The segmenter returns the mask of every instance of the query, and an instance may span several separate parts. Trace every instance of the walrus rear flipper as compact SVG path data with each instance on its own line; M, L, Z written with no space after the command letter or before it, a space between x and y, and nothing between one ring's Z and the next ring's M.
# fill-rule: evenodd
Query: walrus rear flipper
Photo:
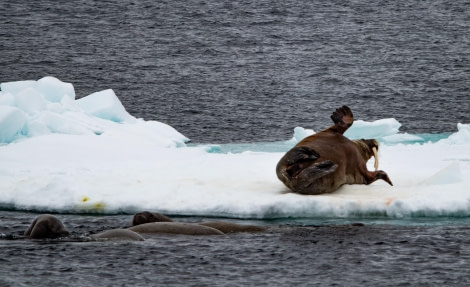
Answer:
M331 118L334 122L334 126L330 127L330 130L332 130L341 134L343 134L353 123L354 119L353 114L349 107L345 106L342 106L342 107L335 110L331 116Z
M306 194L319 194L327 192L331 192L328 190L324 190L324 186L322 184L318 184L318 180L323 177L333 172L338 168L338 164L330 160L327 160L314 164L307 168L302 171L295 180L294 191L299 193Z
M283 158L278 165L282 163L283 166L286 166L286 172L290 177L294 177L298 175L301 171L315 162L320 156L316 151L307 147L295 147L288 152L286 154Z
M326 160L321 162L314 164L307 168L302 171L301 176L309 179L310 180L315 180L333 172L337 169L338 165L334 162L330 160Z

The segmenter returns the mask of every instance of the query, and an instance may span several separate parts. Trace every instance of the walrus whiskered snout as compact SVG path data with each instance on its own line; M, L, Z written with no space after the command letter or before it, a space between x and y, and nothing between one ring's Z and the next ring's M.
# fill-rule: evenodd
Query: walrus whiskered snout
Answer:
M378 152L379 144L377 140L373 139L359 139L361 140L356 140L352 141L357 147L362 156L366 162L373 156L375 161L374 160L374 165L375 171L377 171L379 166L379 159Z

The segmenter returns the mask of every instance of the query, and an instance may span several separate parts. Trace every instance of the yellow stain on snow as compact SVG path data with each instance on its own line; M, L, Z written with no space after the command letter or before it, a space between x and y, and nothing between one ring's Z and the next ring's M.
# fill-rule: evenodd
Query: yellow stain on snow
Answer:
M90 201L91 201L90 197L86 196L85 196L81 199L81 203L86 205L83 207L84 206L80 207L85 209L85 210L97 212L102 211L105 209L105 203L103 202L97 202L92 204Z
M99 203L95 203L93 206L93 209L98 210L103 210L105 206L106 205L102 202L97 202Z

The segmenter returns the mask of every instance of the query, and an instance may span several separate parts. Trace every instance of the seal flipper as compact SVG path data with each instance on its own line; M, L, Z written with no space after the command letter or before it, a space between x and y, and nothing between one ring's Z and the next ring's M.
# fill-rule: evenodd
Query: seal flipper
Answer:
M338 133L343 134L353 123L354 119L353 114L349 107L348 107L344 105L340 108L336 109L331 116L332 121L333 119L334 125L329 129Z

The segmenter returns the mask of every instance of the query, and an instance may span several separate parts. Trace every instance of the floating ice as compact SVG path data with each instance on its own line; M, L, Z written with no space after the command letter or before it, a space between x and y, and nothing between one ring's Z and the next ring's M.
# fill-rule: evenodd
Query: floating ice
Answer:
M294 143L300 142L304 138L314 134L316 133L311 129L306 129L301 127L297 127L295 128L294 129L294 133L292 141Z
M48 83L59 88L61 81L49 79L45 88L39 88L36 81L25 81L2 84L0 95L0 139L4 144L0 146L0 208L31 210L39 212L93 212L104 213L133 212L149 210L171 214L238 217L243 218L283 218L290 217L315 218L383 216L387 217L440 216L470 216L470 125L458 124L459 131L442 140L423 142L420 136L397 133L400 125L394 118L371 122L357 121L348 133L351 138L376 138L385 143L380 149L380 168L386 170L394 184L393 188L381 180L370 185L346 185L335 193L317 196L306 196L290 193L276 177L275 166L286 150L313 131L300 128L295 129L293 139L274 143L255 143L240 145L197 146L185 144L186 138L170 126L159 122L136 119L127 113L112 91L106 90L76 101L71 94L73 87L64 84L62 91L53 96L48 95ZM23 98L33 98L32 102L25 102Z
M47 101L52 102L59 103L66 97L71 100L75 100L75 91L71 83L65 83L53 77L45 77L37 81L37 89L43 96Z
M414 141L422 139L418 137L409 135L397 134L401 125L396 119L390 118L392 119L382 119L371 122L367 122L362 120L355 120L352 126L345 132L345 136L351 139L358 139L362 138L369 139L374 138L386 142L403 142L403 140ZM294 135L291 143L296 143L302 140L302 139L315 133L313 130L300 127L296 127L294 130Z
M139 120L127 113L125 109L113 91L109 89L104 91L94 93L79 100L75 100L75 92L72 84L63 82L53 77L46 77L36 81L19 81L0 84L0 145L22 139L51 134L90 135L100 135L105 134L112 137L116 134L125 134L124 139L135 133L158 145L165 146L182 146L188 139L171 127L162 123L149 121Z
M16 94L23 90L27 89L28 88L37 88L37 81L30 80L26 80L24 81L18 81L12 82L0 83L0 90L4 93Z
M5 106L0 106L0 143L5 142L9 142L13 138L20 132L24 125L26 121L26 116L23 111L15 107Z
M397 134L401 125L396 119L391 118L389 119L382 119L371 122L367 122L362 120L355 120L352 126L345 132L345 136L352 139L357 139L361 138L370 139L381 139L381 138Z
M80 108L86 112L100 118L105 119L112 121L119 122L135 122L136 119L129 114L127 112L115 94L113 90L109 89L99 92L97 92L76 101Z
M442 143L459 144L468 144L470 141L470 124L464 124L458 123L457 127L458 131L458 132L453 134L446 139L441 140Z

